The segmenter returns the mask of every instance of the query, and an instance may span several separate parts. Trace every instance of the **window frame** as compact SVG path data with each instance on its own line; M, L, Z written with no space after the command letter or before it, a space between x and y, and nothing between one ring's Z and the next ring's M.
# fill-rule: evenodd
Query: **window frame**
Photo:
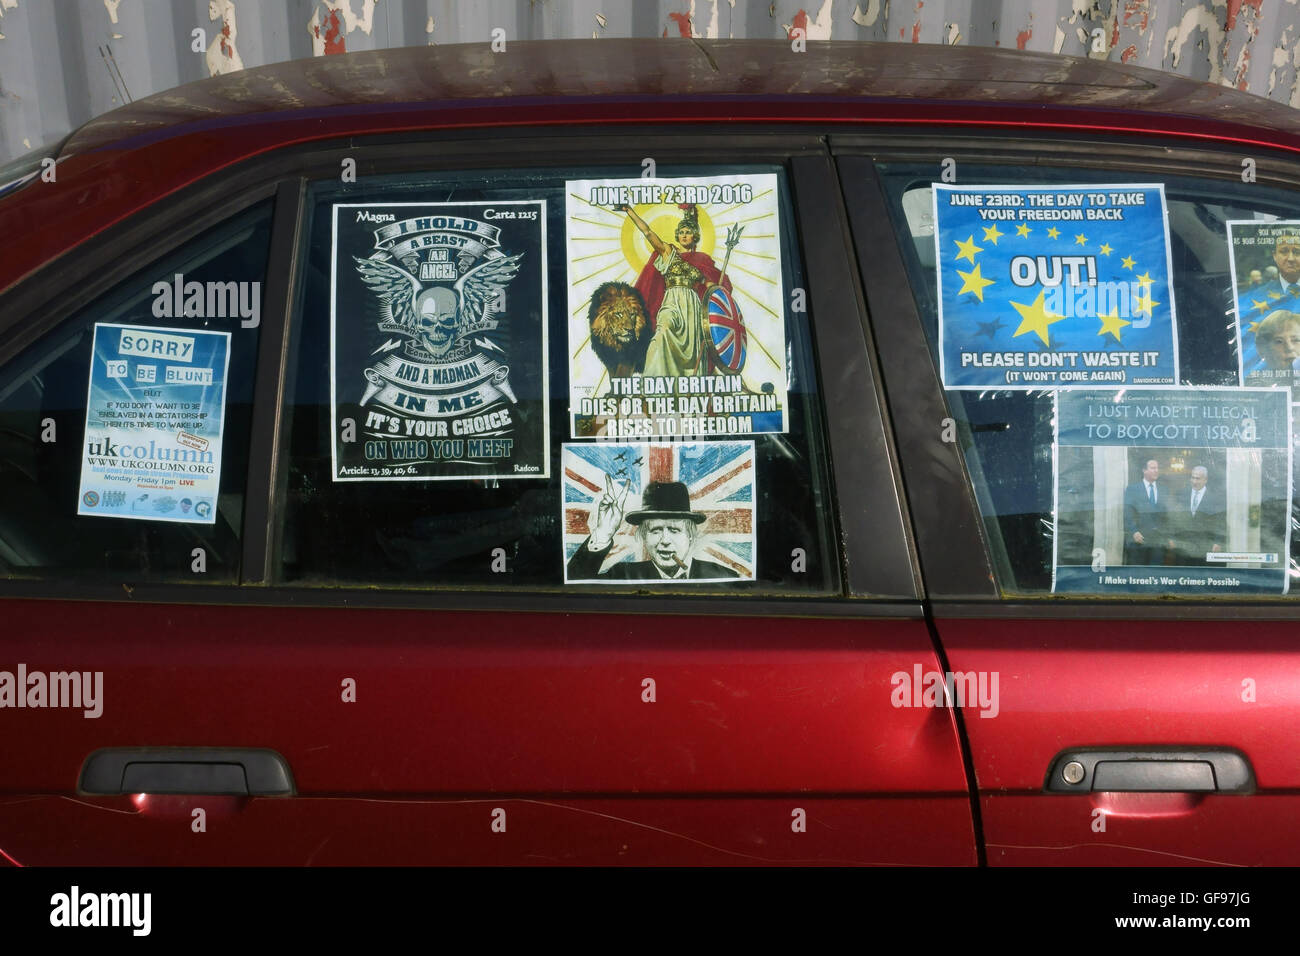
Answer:
M284 228L283 212L278 203L277 184L243 169L200 182L180 195L151 203L124 222L66 251L0 295L0 367L9 362L132 277L166 259L178 249L268 200L273 201L263 294L264 304L270 305L277 277L271 272L278 231ZM137 590L135 583L105 585L77 579L75 575L22 580L0 578L0 598L12 593L24 597L66 597L101 592L132 595ZM250 437L256 434L259 417L257 409L262 358L260 336L265 330L265 318L259 323L258 368L254 369ZM248 543L250 486L246 472L240 541L240 582ZM165 592L237 588L239 584L203 585L199 588L173 581L144 585ZM250 457L249 472L257 463Z
M860 287L847 245L848 225L825 138L816 127L750 126L739 132L673 127L564 130L508 129L387 134L289 147L254 158L140 210L132 218L53 260L0 297L0 314L20 317L0 325L1 363L85 304L158 257L151 243L164 234L181 241L264 198L276 197L264 296L245 505L241 585L192 589L183 584L131 587L131 599L197 603L497 609L755 615L921 617L920 571L906 513L898 457L885 423L882 385ZM501 587L472 592L391 590L380 588L311 588L273 584L270 574L280 531L276 508L287 484L287 404L292 394L286 363L297 330L292 324L304 244L306 182L339 175L343 159L355 160L357 177L444 169L513 168L522 153L533 167L626 163L638 171L645 156L671 156L674 162L770 163L785 167L793 201L794 222L815 321L812 334L831 493L831 544L839 558L841 591L837 596L656 596L653 604L613 594L513 594ZM74 581L36 582L0 581L0 596L121 599L123 591ZM71 302L60 291L80 278L87 281ZM43 304L58 302L58 309L30 322Z
M986 537L974 481L959 442L943 443L938 434L939 424L951 413L911 287L895 227L895 218L876 168L877 163L934 163L936 181L941 181L940 164L949 157L956 162L959 183L962 163L1106 170L1127 178L1179 176L1241 183L1242 160L1248 156L1256 161L1256 183L1295 191L1300 201L1300 163L1283 153L1216 145L1192 146L1183 141L1115 134L1071 135L1016 129L999 133L979 132L842 134L830 138L844 190L872 322L879 344L893 429L900 433L934 438L901 444L902 468L908 498L934 503L914 515L914 531L928 595L937 616L1053 618L1067 608L1069 614L1109 619L1227 618L1298 619L1300 608L1293 595L1245 596L1214 600L1180 596L1177 600L1080 594L1004 595L996 579L993 550ZM895 320L884 324L878 317L887 314Z

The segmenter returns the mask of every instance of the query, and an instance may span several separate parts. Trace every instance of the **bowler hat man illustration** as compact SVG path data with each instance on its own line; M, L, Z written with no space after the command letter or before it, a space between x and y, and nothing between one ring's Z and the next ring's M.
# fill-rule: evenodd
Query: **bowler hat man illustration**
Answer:
M612 476L606 474L604 492L592 510L589 522L591 533L568 561L568 580L601 579L628 580L699 580L738 578L737 572L720 564L696 557L693 553L700 538L700 527L706 519L705 514L692 510L687 487L683 482L650 482L645 486L640 509L627 514L626 521L636 527L636 536L647 556L647 560L618 562L602 573L601 568L612 547L614 535L622 524L624 507L630 484L625 482L619 491Z

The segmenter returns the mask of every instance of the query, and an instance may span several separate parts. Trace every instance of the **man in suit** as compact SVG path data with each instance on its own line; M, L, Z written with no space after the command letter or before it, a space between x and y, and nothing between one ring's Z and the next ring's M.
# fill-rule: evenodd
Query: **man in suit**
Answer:
M1146 462L1141 480L1128 486L1124 494L1125 531L1124 563L1128 566L1148 566L1164 564L1164 549L1174 547L1168 528L1169 503L1164 500L1164 490L1158 487L1159 463L1153 459Z
M1179 563L1186 565L1206 565L1210 563L1206 557L1207 553L1222 551L1226 536L1225 511L1225 500L1221 492L1208 486L1208 469L1202 465L1192 468L1190 490L1176 499L1172 509Z
M680 482L650 482L644 490L641 509L628 514L626 521L636 527L636 536L649 559L640 561L620 561L602 573L601 568L612 547L614 534L621 524L629 485L625 484L620 493L607 474L605 492L592 511L590 535L568 561L567 574L570 581L601 579L630 580L692 580L738 578L737 572L720 564L694 557L692 553L699 538L699 527L706 519L706 515L691 510L687 486Z

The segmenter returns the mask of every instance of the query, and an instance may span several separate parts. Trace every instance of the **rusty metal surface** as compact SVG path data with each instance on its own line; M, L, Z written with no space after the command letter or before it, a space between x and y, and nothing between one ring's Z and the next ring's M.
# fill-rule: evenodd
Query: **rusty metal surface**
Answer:
M480 43L486 55L494 38L506 42L531 39L657 38L678 43L687 37L789 39L802 29L813 49L820 41L884 41L966 47L1005 47L1122 62L1227 86L1300 107L1300 5L1294 0L1037 0L1003 3L968 0L387 0L0 0L0 162L34 149L127 102L211 75L231 74L282 61L366 50L459 43ZM607 72L611 85L651 81L633 63L612 63ZM503 63L493 64L494 76L506 74Z

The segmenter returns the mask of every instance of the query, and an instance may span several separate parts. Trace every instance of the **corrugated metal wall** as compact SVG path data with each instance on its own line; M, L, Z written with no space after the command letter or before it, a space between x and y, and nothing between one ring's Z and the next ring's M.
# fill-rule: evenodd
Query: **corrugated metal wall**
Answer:
M809 40L859 40L1007 46L1113 59L1227 84L1300 107L1300 7L1295 0L1033 0L1021 3L972 0L529 0L0 0L0 162L56 139L88 119L128 101L218 72L314 55L430 43L489 42L493 28L505 29L507 39L614 37L785 37L793 26L805 26Z

